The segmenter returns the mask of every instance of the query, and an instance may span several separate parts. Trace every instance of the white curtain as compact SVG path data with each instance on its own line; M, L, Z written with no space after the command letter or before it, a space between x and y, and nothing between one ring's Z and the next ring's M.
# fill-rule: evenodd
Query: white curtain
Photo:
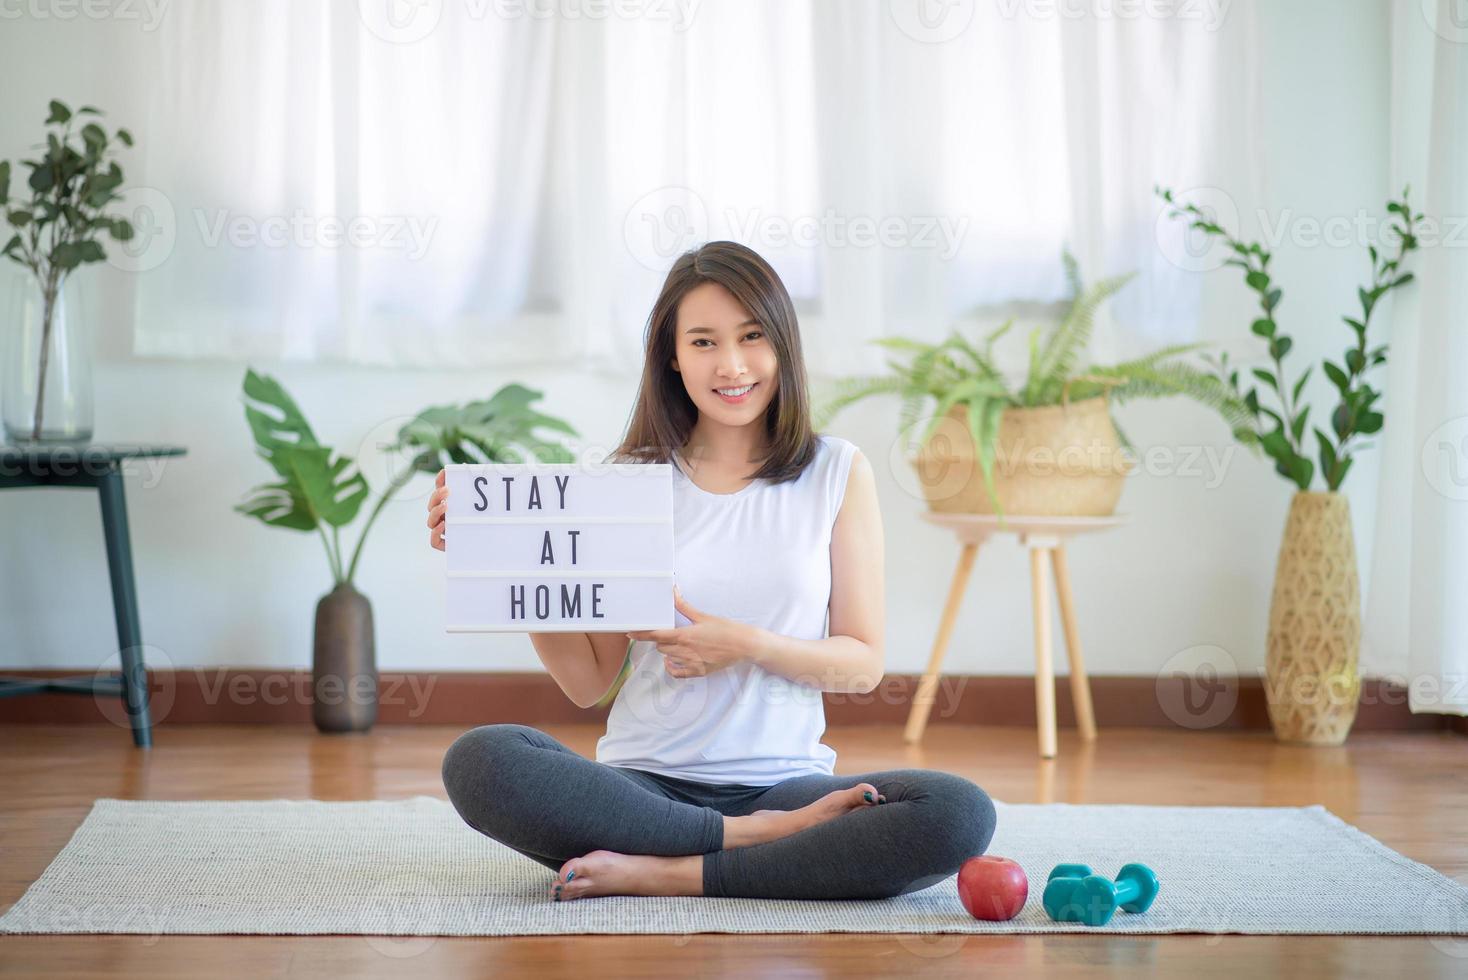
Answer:
M1113 311L1139 345L1192 338L1197 285L1157 248L1157 180L1185 190L1207 184L1229 132L1247 132L1254 90L1252 11L1240 2L1215 24L1208 5L1175 5L1174 16L1110 17L1107 6L824 0L690 0L560 7L539 3L266 0L182 5L164 22L149 73L149 139L141 143L145 201L174 232L141 259L134 352L145 355L332 360L384 365L491 367L535 362L636 369L645 321L666 269L680 251L714 237L742 240L772 261L796 299L812 374L839 374L880 368L883 353L865 341L888 333L934 336L976 309L1014 301L1054 301L1064 294L1060 249L1069 243L1089 278L1137 268L1147 286L1120 295ZM1113 354L1119 337L1103 322L1095 353Z
M1468 389L1461 382L1468 368L1468 121L1468 22L1454 12L1456 0L1398 0L1393 13L1393 175L1395 192L1410 182L1413 204L1426 214L1415 284L1396 300L1384 400L1386 419L1369 592L1363 628L1363 669L1407 683L1412 711L1468 714L1468 463Z

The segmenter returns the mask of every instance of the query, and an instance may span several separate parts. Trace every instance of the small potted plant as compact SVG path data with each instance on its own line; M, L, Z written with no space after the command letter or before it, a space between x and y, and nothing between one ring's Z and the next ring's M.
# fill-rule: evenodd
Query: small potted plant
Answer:
M1122 450L1134 447L1112 418L1110 404L1145 397L1184 395L1219 411L1233 428L1248 423L1248 409L1218 378L1182 359L1201 344L1170 345L1143 357L1110 366L1079 366L1099 304L1130 281L1131 275L1109 278L1085 288L1072 255L1062 255L1073 296L1064 317L1048 330L1039 326L1030 332L1028 374L1022 385L1012 385L998 366L992 345L1014 325L1008 320L977 345L955 329L941 342L929 343L902 337L879 338L872 343L912 355L906 364L888 359L892 374L838 380L833 397L819 406L815 415L818 429L850 403L876 394L895 394L903 400L899 425L931 510L940 512L996 514L1056 516L1108 515L1113 512L1129 469ZM937 405L918 439L911 438L928 404Z
M46 139L36 159L22 161L30 172L25 184L29 196L10 198L11 162L0 160L0 211L12 231L0 253L29 271L29 280L6 330L8 338L3 377L5 435L13 442L86 442L93 432L90 352L82 340L64 288L70 274L80 266L105 260L104 237L123 243L134 236L130 222L106 211L119 197L124 174L113 156L117 144L132 147L132 135L124 128L110 133L98 122L102 112L88 105L73 112L63 102L50 101Z
M1173 217L1188 220L1190 227L1225 244L1231 255L1225 264L1242 269L1247 286L1257 295L1259 308L1250 330L1267 345L1269 367L1253 367L1249 374L1262 385L1242 385L1226 354L1212 362L1217 376L1249 407L1249 422L1234 433L1245 444L1274 458L1276 471L1294 486L1276 567L1266 646L1266 695L1272 726L1280 741L1320 745L1340 745L1353 725L1359 699L1360 600L1356 559L1348 500L1339 490L1357 453L1368 446L1358 438L1380 432L1385 418L1376 403L1380 393L1365 380L1369 371L1386 360L1388 345L1368 346L1367 329L1382 297L1412 281L1413 274L1402 269L1406 256L1419 245L1414 231L1423 214L1411 211L1406 188L1399 201L1388 201L1386 251L1368 245L1372 279L1357 292L1361 312L1341 317L1353 335L1339 362L1326 358L1320 363L1337 396L1327 428L1312 427L1313 443L1305 437L1311 406L1301 399L1313 366L1309 364L1293 383L1286 374L1286 359L1294 345L1276 321L1282 294L1269 267L1272 254L1256 242L1243 243L1195 204L1177 202L1171 190L1156 188ZM1311 490L1317 474L1326 489Z
M320 535L335 585L316 605L313 662L313 722L323 732L367 731L376 722L377 675L371 602L353 587L353 579L368 532L388 501L419 472L434 476L445 463L525 462L520 446L541 462L573 462L571 450L537 434L541 428L574 436L578 433L563 420L542 414L530 406L542 393L514 384L505 385L488 400L426 409L399 430L396 441L383 449L386 454L406 453L410 459L377 499L361 531L349 562L345 562L338 531L355 520L372 490L353 460L320 443L295 401L275 379L248 369L243 384L246 418L254 436L257 452L275 471L280 480L252 488L249 499L232 509L270 525Z

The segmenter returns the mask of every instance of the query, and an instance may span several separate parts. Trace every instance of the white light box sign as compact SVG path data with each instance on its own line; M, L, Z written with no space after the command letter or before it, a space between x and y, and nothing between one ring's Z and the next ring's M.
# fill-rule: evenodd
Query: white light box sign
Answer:
M484 464L446 465L447 507L445 514L446 630L452 632L498 632L617 631L674 627L673 591L674 552L671 464L603 463L585 467L577 464Z

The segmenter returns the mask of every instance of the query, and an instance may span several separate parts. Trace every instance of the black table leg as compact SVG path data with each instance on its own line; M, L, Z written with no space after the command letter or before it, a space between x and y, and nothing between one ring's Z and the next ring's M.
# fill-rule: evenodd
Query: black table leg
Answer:
M123 698L130 721L135 745L146 749L152 744L147 671L143 656L122 475L119 468L113 467L98 479L97 486L99 494L122 668Z

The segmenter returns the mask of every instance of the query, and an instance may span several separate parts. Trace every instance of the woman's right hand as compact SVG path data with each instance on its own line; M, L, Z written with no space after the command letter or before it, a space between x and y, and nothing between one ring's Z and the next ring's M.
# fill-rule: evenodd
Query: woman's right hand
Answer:
M441 469L436 476L436 488L427 500L428 516L427 525L430 529L430 546L441 551L445 550L444 538L445 526L445 514L447 503L448 489L445 482L445 470Z

